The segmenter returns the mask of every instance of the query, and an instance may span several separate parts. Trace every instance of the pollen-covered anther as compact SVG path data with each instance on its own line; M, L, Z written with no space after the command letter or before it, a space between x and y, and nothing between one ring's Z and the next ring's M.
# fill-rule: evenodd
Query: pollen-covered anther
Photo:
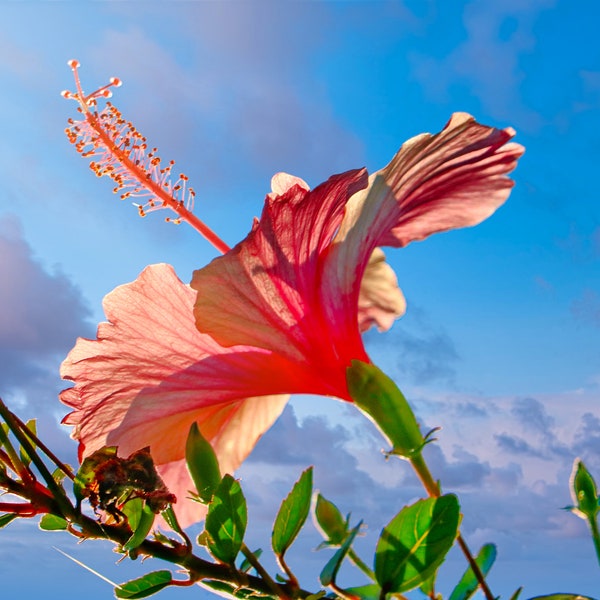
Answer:
M135 204L141 217L152 211L167 207L178 215L173 221L187 221L223 253L230 248L191 213L195 194L186 188L187 176L180 174L179 179L173 182L171 176L174 160L162 165L156 146L148 149L146 137L142 136L130 121L124 119L120 111L108 101L102 110L98 110L98 99L104 100L112 95L111 88L121 86L121 79L112 77L107 84L90 94L83 93L78 73L79 61L68 61L74 73L76 92L63 91L63 97L76 100L79 105L77 110L82 116L81 120L70 119L65 132L69 140L83 157L91 159L90 167L97 177L109 176L114 182L113 191L123 199L143 199Z

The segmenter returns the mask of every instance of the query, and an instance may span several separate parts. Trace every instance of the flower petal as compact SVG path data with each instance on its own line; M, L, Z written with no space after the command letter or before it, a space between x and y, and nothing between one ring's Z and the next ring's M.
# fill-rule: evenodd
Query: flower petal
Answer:
M397 318L401 317L406 311L406 302L402 292L398 287L397 278L393 270L385 260L385 253L379 248L375 248L366 267L364 275L361 282L358 300L358 322L360 331L364 332L374 325L381 332L389 329Z
M99 325L97 341L80 339L61 366L61 377L75 382L75 386L61 392L61 400L76 410L65 417L64 423L75 426L73 436L80 441L80 453L82 457L106 445L117 445L122 457L149 445L158 470L170 490L178 496L176 511L184 523L188 524L201 516L200 505L185 500L192 485L184 460L185 442L191 424L195 421L215 448L223 470L231 471L238 467L259 438L280 414L289 397L281 394L294 379L291 366L253 348L223 348L208 336L199 333L195 327L192 310L195 292L181 282L169 265L155 265L146 268L135 282L119 287L105 298L104 307L109 322ZM272 364L277 371L271 377L263 377L262 373Z
M367 184L366 171L360 170L337 175L310 192L299 184L275 186L286 191L280 196L271 194L267 197L262 216L245 240L225 255L214 260L207 266L194 272L191 286L199 292L194 308L198 330L208 334L224 346L245 344L268 350L297 364L309 366L314 375L307 380L304 392L346 396L345 365L337 359L331 340L331 332L346 315L339 314L327 319L323 318L322 298L318 292L322 282L321 260L342 220L346 204L352 195ZM347 350L356 358L367 360L360 337L353 336L353 346Z
M336 330L334 344L349 343L352 315L358 316L357 299L376 295L376 286L380 284L377 277L362 279L376 246L385 245L400 247L434 233L477 224L494 212L507 198L513 185L507 174L514 169L517 159L524 151L520 145L507 142L515 135L512 129L501 130L480 125L469 114L456 113L441 132L435 135L423 134L406 142L388 165L370 178L369 187L356 193L348 203L343 221L324 263L321 292L322 298L327 298L325 319L331 319L340 314L348 315L350 320ZM362 289L356 282L363 280Z

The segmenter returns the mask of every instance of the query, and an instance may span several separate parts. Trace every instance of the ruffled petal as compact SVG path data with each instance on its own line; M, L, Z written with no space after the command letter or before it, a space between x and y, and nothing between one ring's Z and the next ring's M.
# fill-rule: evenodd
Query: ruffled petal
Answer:
M366 267L364 275L361 282L358 301L358 320L359 330L363 332L374 326L381 332L388 330L397 318L401 317L406 312L406 301L398 285L396 276L393 270L385 260L385 253L379 248L375 248Z
M61 392L61 401L75 409L63 421L75 427L73 436L80 441L80 453L83 457L106 445L117 445L122 456L149 445L158 470L168 487L178 498L175 510L186 525L201 517L200 505L185 500L192 485L184 461L185 440L192 422L196 421L205 436L215 446L223 471L231 471L238 467L259 438L280 414L289 397L285 392L303 383L294 366L264 351L243 347L223 348L207 335L200 334L195 327L192 310L196 293L180 281L169 265L155 265L146 268L135 282L117 288L105 298L104 307L109 322L99 325L97 340L80 339L61 366L61 377L75 382L75 386ZM263 376L273 368L272 376Z
M515 167L518 159L525 151L521 145L507 142L516 134L512 128L499 129L481 125L466 113L455 113L441 132L435 135L423 134L406 142L392 160L380 173L390 188L398 203L399 215L394 227L379 241L379 245L401 247L413 241L421 240L430 235L456 228L476 225L491 215L508 197L514 182L507 176Z
M383 245L401 247L435 233L477 224L492 214L507 198L514 183L507 176L524 150L519 144L507 143L515 134L511 128L502 130L480 125L471 116L464 113L456 113L441 132L435 135L423 134L406 142L388 165L370 178L368 188L355 194L348 203L343 221L327 256L323 271L322 299L328 298L326 318L333 318L335 314L358 315L359 297L374 296L381 281L376 277L362 278L376 247ZM336 331L338 344L347 342L352 334L350 329ZM362 280L362 289L356 282Z
M288 180L275 184L273 188L284 190L282 195L271 194L267 197L261 220L257 221L248 237L225 255L214 260L207 266L194 272L191 286L199 292L195 306L196 325L201 332L208 334L224 346L243 344L269 350L300 365L309 365L316 374L307 384L306 392L320 393L309 387L320 378L327 387L325 393L347 396L345 381L345 367L337 359L330 333L346 315L340 314L324 320L319 289L322 283L321 258L328 248L341 222L348 199L367 184L366 171L358 170L331 177L328 181L311 191L296 182ZM351 350L358 359L367 359L359 339Z

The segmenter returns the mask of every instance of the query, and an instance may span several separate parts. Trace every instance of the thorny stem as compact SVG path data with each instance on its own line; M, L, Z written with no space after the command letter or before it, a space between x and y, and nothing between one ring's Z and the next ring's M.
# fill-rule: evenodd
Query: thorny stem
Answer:
M412 466L429 496L437 498L441 495L439 484L434 480L421 452L415 456L409 459ZM495 600L495 596L491 592L483 574L459 531L457 538L457 542L468 562L487 600Z

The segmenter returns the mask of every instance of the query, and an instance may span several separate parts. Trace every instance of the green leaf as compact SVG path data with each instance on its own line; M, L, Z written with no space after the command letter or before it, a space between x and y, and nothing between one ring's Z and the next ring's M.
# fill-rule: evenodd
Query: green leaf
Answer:
M381 596L381 589L379 585L372 583L374 584L367 584L362 586L347 588L344 590L349 597L357 597L363 600L379 600Z
M44 514L41 519L39 523L40 529L48 531L52 531L67 530L68 522L63 518L59 516L51 514Z
M463 575L461 579L450 595L449 600L466 600L474 594L478 587L479 583L470 565ZM479 567L483 575L487 575L495 560L497 552L495 544L485 544L481 549L475 559L475 561Z
M600 509L598 501L597 487L593 478L581 460L577 459L574 462L571 478L571 493L576 504L576 508L586 519L594 519Z
M329 544L340 546L348 534L348 519L344 519L338 508L331 502L324 498L321 494L317 494L315 510L315 516L323 536Z
M375 560L375 576L384 593L398 593L413 589L426 580L442 562L453 544L457 534L460 517L459 505L456 496L448 494L440 497L421 500L401 510L383 530L377 544Z
M351 530L343 543L323 569L320 575L320 580L323 586L329 586L332 582L335 583L335 579L343 561L350 549L352 544L362 525L362 520L358 525Z
M217 458L213 448L201 433L199 427L195 421L190 428L186 442L186 459L188 470L194 483L196 490L201 501L206 504L210 503L214 493L222 479Z
M31 461L31 458L24 448L20 445L19 452L22 461L25 465L29 465ZM25 423L26 428L30 431L35 435L37 435L37 426L36 419L31 419ZM33 441L29 440L33 448L35 448L35 444Z
M119 585L115 590L115 594L116 598L127 599L131 600L148 597L158 592L171 584L172 580L171 573L166 570L162 570L149 573L139 578Z
M0 529L5 527L6 526L11 522L16 519L19 515L11 513L10 514L6 514L0 515Z
M313 471L311 466L302 473L302 474L286 498L282 502L274 523L272 535L272 548L276 555L282 557L293 542L304 524L309 514L312 491L312 479Z
M520 595L522 591L523 587L521 586L511 595L510 600L518 600L518 598Z
M354 359L346 373L348 389L352 398L360 409L376 424L382 433L389 441L392 446L392 453L407 458L411 458L419 455L426 441L421 433L413 411L400 390L392 380L373 364L368 364Z
M134 531L138 528L142 515L144 504L144 502L142 498L137 497L130 500L125 503L121 509L125 515L127 519L128 524L132 531Z
M249 588L245 588L231 583L214 580L206 580L206 579L199 582L200 586L208 589L220 596L226 595L243 600L253 600L257 599L272 600L278 600L277 596L265 594Z
M127 552L133 550L143 543L152 528L154 521L156 515L147 504L144 504L136 527L134 530L132 535L123 546L123 550Z
M240 484L230 475L225 475L215 491L205 522L205 528L208 534L208 547L212 555L221 562L233 565L241 547L247 523L247 511L246 502Z

